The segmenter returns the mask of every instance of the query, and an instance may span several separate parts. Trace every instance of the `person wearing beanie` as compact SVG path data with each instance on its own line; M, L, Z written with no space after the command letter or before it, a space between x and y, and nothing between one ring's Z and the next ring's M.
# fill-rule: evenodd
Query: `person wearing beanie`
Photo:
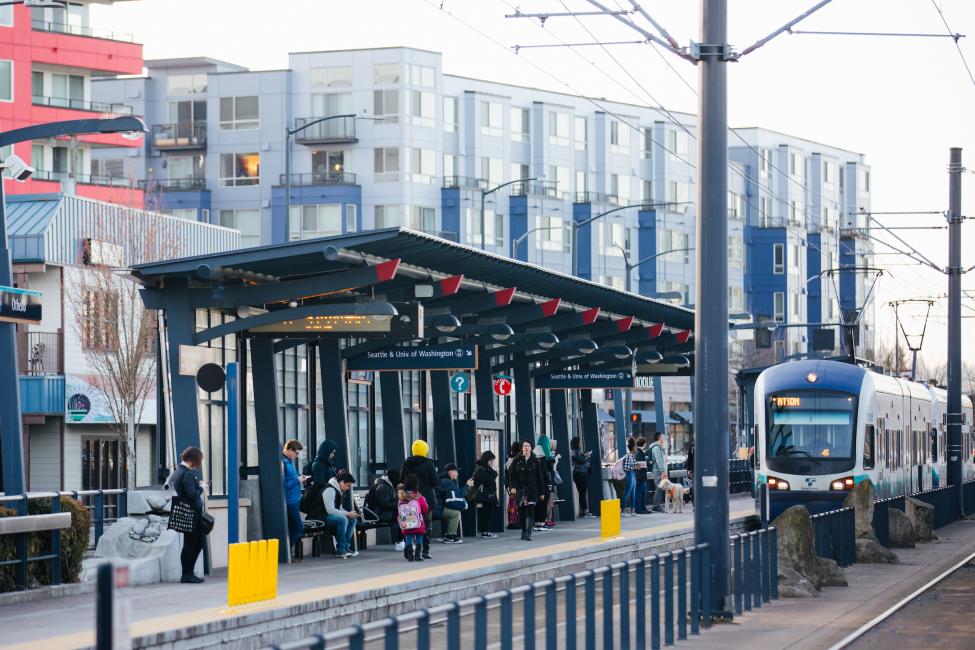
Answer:
M405 460L400 470L400 479L405 482L410 475L416 477L419 491L428 504L436 504L436 498L435 489L439 482L435 464L429 457L429 444L423 440L417 440L412 443L411 449L412 455ZM431 559L429 550L431 525L433 514L431 507L424 515L426 522L422 546L422 558Z

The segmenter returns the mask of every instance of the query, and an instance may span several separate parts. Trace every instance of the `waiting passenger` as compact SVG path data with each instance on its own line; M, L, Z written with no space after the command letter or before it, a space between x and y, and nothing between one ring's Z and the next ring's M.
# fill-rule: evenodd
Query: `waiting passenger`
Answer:
M283 475L285 498L287 512L292 561L299 562L298 556L295 549L300 542L303 531L303 523L300 511L300 503L302 495L302 485L305 477L299 477L294 463L298 458L303 447L298 440L290 440L285 444L282 454Z
M333 461L337 450L337 446L335 442L330 440L326 440L320 444L315 458L311 464L305 468L303 473L311 476L313 481L321 485L326 485L332 478L336 476L337 470L333 465Z
M513 463L521 454L522 443L518 441L513 441L510 447L508 456L505 463L505 475L506 483L509 488L514 484L511 475L511 467ZM506 514L507 512L507 529L516 529L520 528L518 504L516 499L510 498L507 501Z
M580 439L577 435L570 442L570 456L572 468L572 478L578 493L579 508L578 517L583 518L596 517L593 513L589 512L588 503L588 497L589 481L592 471L590 463L591 451L582 452Z
M326 513L326 523L335 526L336 550L336 555L345 559L351 558L359 553L353 550L356 524L359 514L353 509L346 509L343 503L345 494L354 486L355 480L349 472L341 469L335 477L329 480L328 485L323 493L323 497Z
M475 495L473 499L475 506L478 510L477 515L478 531L482 538L494 538L498 536L490 530L491 524L495 511L499 505L497 486L498 473L493 466L496 456L491 450L484 451L478 461L472 478L468 483Z
M522 454L513 460L509 470L511 488L509 497L517 502L522 533L521 540L530 541L534 522L534 512L536 503L545 499L546 482L541 464L536 456L532 452L532 443L526 440L522 444Z
M445 468L445 475L441 477L435 492L437 497L436 508L433 517L443 521L443 542L449 544L463 543L458 533L460 524L461 512L467 508L466 496L468 491L468 485L460 486L458 482L459 469L454 463L448 463Z
M405 477L412 475L416 477L419 491L429 505L436 503L435 489L439 482L435 464L428 458L429 446L427 442L422 440L415 440L411 447L412 455L405 460L400 471L400 476L405 482ZM432 510L428 510L425 515L425 527L422 554L423 559L431 559L429 548L429 537L432 520Z
M429 506L419 490L418 481L416 475L409 475L398 491L397 519L405 541L404 556L408 562L419 562L423 560L422 551L422 543L427 532L425 523L429 510Z
M379 526L391 526L393 540L399 545L401 538L398 525L396 525L398 500L397 493L397 487L399 483L399 470L388 470L386 474L377 478L365 496L365 506L375 514Z

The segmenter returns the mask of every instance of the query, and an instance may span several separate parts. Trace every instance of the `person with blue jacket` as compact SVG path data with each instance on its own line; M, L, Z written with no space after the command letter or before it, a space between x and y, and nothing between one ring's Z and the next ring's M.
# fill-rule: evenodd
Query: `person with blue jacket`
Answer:
M468 489L468 484L458 485L459 468L454 463L448 463L445 468L445 473L440 479L435 489L436 499L434 518L443 520L443 542L449 544L463 543L458 533L461 516L461 511L467 508L466 497Z
M304 525L301 517L300 508L302 493L302 477L298 475L295 463L299 457L303 447L299 441L292 439L284 445L282 456L284 491L287 510L289 533L289 539L292 550L292 559L297 555L294 550L296 545L300 542ZM292 561L301 561L296 559Z

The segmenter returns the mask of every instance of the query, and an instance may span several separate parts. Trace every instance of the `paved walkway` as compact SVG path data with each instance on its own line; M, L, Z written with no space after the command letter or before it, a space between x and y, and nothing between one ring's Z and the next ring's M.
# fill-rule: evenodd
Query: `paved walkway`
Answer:
M682 647L713 648L720 645L723 650L766 648L812 649L829 648L970 554L975 551L975 521L962 521L938 530L939 540L919 545L914 549L895 549L902 563L898 565L880 565L856 564L845 571L850 585L846 588L824 588L818 599L780 599L735 619L733 623L716 625L698 637L680 643ZM899 647L913 647L902 643Z
M599 537L599 518L562 523L552 531L535 533L531 543L520 541L518 531L508 531L495 540L466 539L464 544L452 545L433 544L431 551L434 559L420 565L408 563L390 546L376 546L349 560L307 557L303 563L281 567L278 599L271 604L250 606L254 612L324 599L340 594L364 592L435 575L449 581L451 575L491 566L503 557L505 561L523 560L528 564L535 558L589 546ZM0 618L4 623L0 643L33 650L50 648L59 650L93 645L94 596L89 594L29 604L0 607ZM131 589L127 595L132 605L132 636L136 637L241 614L241 609L230 613L226 608L226 573L222 572L210 577L204 585L162 584ZM693 508L687 507L683 514L658 514L622 518L622 535L627 538L690 530L693 526ZM731 498L731 519L754 514L754 501L748 495Z

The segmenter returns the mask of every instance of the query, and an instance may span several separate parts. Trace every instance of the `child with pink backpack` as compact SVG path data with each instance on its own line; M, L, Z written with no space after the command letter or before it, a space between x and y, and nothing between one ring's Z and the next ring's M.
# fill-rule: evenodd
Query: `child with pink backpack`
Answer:
M428 511L429 507L424 497L420 494L418 481L415 475L409 475L405 480L403 485L399 486L398 493L397 519L405 540L404 557L409 562L422 562L421 554L423 537L426 531L424 517Z

